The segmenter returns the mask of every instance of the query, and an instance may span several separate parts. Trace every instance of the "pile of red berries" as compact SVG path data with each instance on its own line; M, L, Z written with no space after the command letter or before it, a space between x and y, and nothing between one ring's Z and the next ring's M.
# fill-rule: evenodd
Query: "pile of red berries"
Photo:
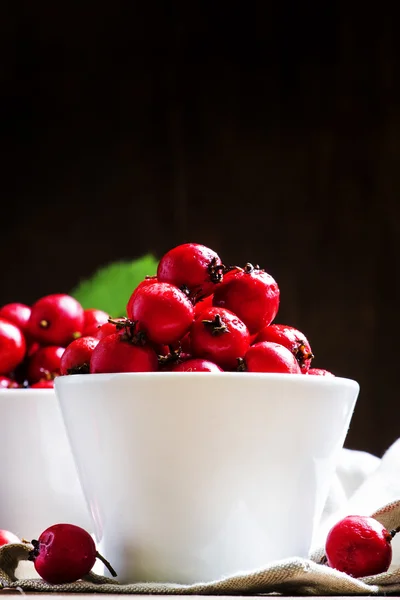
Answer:
M21 303L11 303L0 307L0 389L9 388L54 388L54 378L61 373L61 359L67 346L75 339L97 333L98 326L108 321L109 315L98 309L84 310L77 300L66 294L51 294L38 299L31 307Z
M156 275L146 277L133 291L127 300L126 317L109 320L98 328L95 334L85 334L70 343L61 359L61 374L167 371L189 372L198 371L210 372L231 371L264 372L334 376L326 370L310 368L313 356L310 344L303 333L288 325L272 324L277 315L280 301L280 289L272 276L258 266L248 263L241 267L224 265L216 252L200 244L188 243L177 246L166 253L159 262Z

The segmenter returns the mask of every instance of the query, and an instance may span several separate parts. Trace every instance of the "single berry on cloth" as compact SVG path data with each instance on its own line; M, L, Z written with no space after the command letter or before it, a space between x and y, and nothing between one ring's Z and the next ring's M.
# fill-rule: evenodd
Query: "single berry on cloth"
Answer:
M186 289L191 297L195 299L207 296L213 292L222 280L224 267L217 253L204 245L193 243L186 243L171 249L160 260L157 271L157 277L160 282L164 282L172 284L181 289Z
M14 533L4 529L0 529L0 546L7 544L20 543L21 543L21 541Z
M37 573L47 582L51 584L58 584L69 583L79 580L90 572L98 558L104 563L112 575L117 576L110 564L97 552L95 544L89 533L82 528L72 524L59 523L51 526L41 533L38 539L31 542L33 549L29 557L33 562Z
M251 335L256 333L272 322L278 311L280 299L280 293L278 285L271 275L247 262L244 269L237 270L223 281L214 291L213 302L214 306L228 309L237 315L246 325Z
M398 530L388 531L381 523L372 517L355 515L350 515L337 522L328 533L325 545L325 555L329 566L357 578L379 574L387 571L391 564L392 558L392 548L391 541Z

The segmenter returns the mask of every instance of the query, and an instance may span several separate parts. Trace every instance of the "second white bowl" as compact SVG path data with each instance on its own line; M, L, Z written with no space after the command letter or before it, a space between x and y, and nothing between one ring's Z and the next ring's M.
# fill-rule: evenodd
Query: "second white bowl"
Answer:
M27 539L37 538L44 529L58 522L67 522L79 525L91 531L91 519L79 480L64 425L59 405L54 390L44 389L13 389L0 391L0 421L1 425L0 448L0 527Z

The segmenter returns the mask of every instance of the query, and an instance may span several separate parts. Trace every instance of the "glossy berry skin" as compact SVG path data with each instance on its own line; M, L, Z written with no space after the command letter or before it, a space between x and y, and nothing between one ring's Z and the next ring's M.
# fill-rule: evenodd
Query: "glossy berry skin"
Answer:
M28 323L30 318L31 312L31 308L25 304L19 303L9 303L0 308L0 318L3 318L16 325L21 331L25 336L27 332Z
M158 281L157 277L155 276L151 276L153 277L147 277L137 285L137 286L133 291L128 301L126 309L127 318L132 320L132 305L136 296L137 292L142 288L152 284L153 283L157 283Z
M96 562L96 548L92 537L83 529L77 526L68 524L57 524L48 528L39 536L38 540L31 540L34 547L33 554L33 560L35 568L40 577L49 583L54 584L70 583L79 580L90 572Z
M190 333L188 332L180 341L180 347L182 351L183 352L187 354L191 354L191 342Z
M0 375L0 390L3 389L14 389L19 387L17 382L10 378L2 375Z
M90 362L93 351L98 344L100 340L92 336L83 336L71 342L65 350L61 358L60 365L60 375L83 374L90 373Z
M84 324L84 310L78 301L66 294L52 294L41 298L34 303L31 310L31 314L28 326L29 334L33 340L38 342L43 345L54 345L66 347L71 341L82 335Z
M25 355L26 349L26 343L25 338L20 329L12 323L0 317L0 374L6 375L15 369L22 361Z
M325 546L325 554L329 566L357 578L379 574L387 571L391 563L392 557L392 534L375 519L371 517L351 515L342 519L332 527L327 536Z
M244 357L245 370L249 372L280 373L293 374L301 374L300 368L296 359L290 351L285 347L279 344L272 342L259 342L249 348Z
M28 380L31 385L43 379L51 379L60 374L61 359L66 348L59 346L45 346L38 349L28 360L27 373Z
M84 322L82 336L95 336L100 326L108 322L109 316L107 313L99 309L84 309Z
M243 322L233 313L223 308L212 307L205 310L197 316L193 324L190 332L191 338L191 346L193 357L205 359L215 363L224 370L233 370L237 365L237 359L244 356L249 347L250 341L250 336L247 328Z
M157 277L160 282L164 282L172 284L181 289L186 288L192 298L206 296L212 293L217 286L222 280L222 276L223 269L221 260L217 253L204 245L193 243L187 243L178 246L168 251L160 260L157 271Z
M193 321L194 313L193 306L186 294L175 286L168 283L153 283L138 289L131 307L131 320L137 321L138 329L146 334L151 343L171 345L179 341L188 332Z
M194 316L195 318L203 311L208 308L211 308L213 305L213 296L212 294L208 296L207 296L201 300L195 303L194 308Z
M93 350L90 362L90 373L107 373L130 372L152 372L158 370L158 358L156 353L150 345L138 345L126 338L125 334L115 333L102 338Z
M5 544L10 544L21 543L21 540L13 533L9 531L4 529L0 529L0 546L7 545Z
M335 377L335 375L329 371L324 369L314 368L310 368L307 374L310 375L318 376L331 377Z
M280 324L271 324L260 331L255 340L255 343L266 341L270 342L274 342L282 345L289 349L295 357L299 364L302 373L308 373L313 356L310 344L305 335L301 332L293 327Z
M198 359L190 359L175 365L173 367L170 371L177 372L222 372L223 370L219 366L212 362L204 359L196 358Z
M228 309L237 315L246 325L251 335L258 332L272 322L278 311L280 299L280 290L274 278L264 271L249 264L243 270L237 271L232 275L224 280L220 286L216 287L214 292L213 303L214 306Z

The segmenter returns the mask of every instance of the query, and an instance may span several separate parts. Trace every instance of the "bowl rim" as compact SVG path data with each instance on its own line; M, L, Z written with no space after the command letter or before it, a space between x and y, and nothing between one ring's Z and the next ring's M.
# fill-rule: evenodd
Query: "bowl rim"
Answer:
M0 388L0 397L4 395L14 395L25 394L29 393L29 395L44 395L42 394L51 395L55 393L54 388L20 388Z
M56 391L59 386L70 385L79 385L83 380L87 383L110 382L115 379L120 380L133 380L170 379L174 380L191 379L198 379L221 380L226 379L236 381L243 381L249 384L254 381L276 382L294 384L309 385L317 387L347 387L359 391L361 385L354 379L336 376L332 377L319 376L300 374L270 373L222 372L181 372L157 371L155 372L130 372L87 374L76 374L64 376L57 376L54 381Z

